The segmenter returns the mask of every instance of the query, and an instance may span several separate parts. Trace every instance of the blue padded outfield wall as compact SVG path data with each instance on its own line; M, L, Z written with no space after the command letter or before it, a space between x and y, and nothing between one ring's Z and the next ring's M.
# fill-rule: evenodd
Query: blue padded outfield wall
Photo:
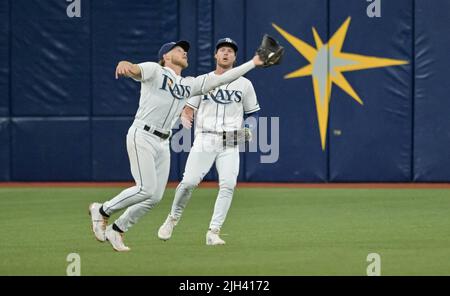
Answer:
M269 118L263 124L279 126L279 134L257 135L257 139L272 145L272 152L260 145L258 152L242 152L239 181L311 182L450 182L450 70L450 0L278 0L132 0L2 0L0 4L0 181L131 181L125 138L138 106L139 84L131 80L114 78L115 67L121 59L134 62L155 61L161 43L181 39L192 41L189 56L190 66L183 75L198 75L213 70L215 66L213 56L216 39L229 36L239 43L238 64L252 57L264 33L275 36L286 49L283 64L272 68L254 70L246 76L253 82L261 107L260 116ZM170 180L181 180L188 153L172 153ZM80 16L68 17L67 6L80 4ZM209 180L218 178L214 168L204 179ZM261 160L275 156L278 161L264 164Z

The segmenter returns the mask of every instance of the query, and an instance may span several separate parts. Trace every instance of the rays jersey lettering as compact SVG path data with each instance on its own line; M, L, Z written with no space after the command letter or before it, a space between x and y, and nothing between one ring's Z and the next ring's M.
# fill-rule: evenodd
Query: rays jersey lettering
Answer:
M141 71L141 92L139 102L139 107L136 114L135 120L142 124L152 125L157 128L162 132L167 133L171 130L174 124L178 118L185 104L186 100L191 94L194 81L192 78L184 78L176 74L172 69L165 67L153 62L145 62L138 64Z
M219 104L229 104L234 102L238 103L241 102L242 98L242 91L236 90L221 89L219 88L214 91L209 93L209 94L203 96L202 100L208 100L210 99L214 101Z
M243 115L255 112L260 109L252 83L244 77L241 77L228 84L219 87L208 93L207 95L195 96L187 100L187 105L197 110L195 124L195 134L205 131L213 131L218 132L238 130L243 127ZM217 75L212 72L204 75Z
M190 86L174 83L173 79L167 75L166 74L162 74L163 76L163 80L162 85L160 89L165 90L170 92L174 98L181 100L186 98L190 96L190 92L191 90Z

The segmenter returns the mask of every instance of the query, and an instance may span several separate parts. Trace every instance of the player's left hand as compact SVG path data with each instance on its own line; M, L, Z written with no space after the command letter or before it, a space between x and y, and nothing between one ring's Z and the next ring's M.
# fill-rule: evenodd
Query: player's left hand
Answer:
M264 65L264 61L261 58L259 54L255 54L255 55L252 60L254 61L252 62L256 65L255 66L259 67Z
M180 119L182 124L184 128L189 129L192 127L192 123L194 115L194 110L190 107L186 106L183 110L180 116Z
M255 62L255 65L264 67L268 67L280 64L284 53L284 47L279 44L277 40L270 36L265 34L261 43L261 44L255 53L260 57L261 64L257 65Z

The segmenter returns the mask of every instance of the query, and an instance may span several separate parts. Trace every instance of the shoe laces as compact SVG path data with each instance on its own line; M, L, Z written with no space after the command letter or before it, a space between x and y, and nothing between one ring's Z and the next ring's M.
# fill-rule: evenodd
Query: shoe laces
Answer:
M105 232L108 223L108 219L104 217L100 220L94 220L94 222L100 223L100 225L103 231L104 230Z
M108 223L108 219L104 217L103 217L101 226L103 230L107 230L106 229Z
M117 230L111 229L112 234L113 232L113 237L114 237L116 241L118 241L122 244L123 244L124 234L124 233L116 231Z
M220 230L218 229L210 229L210 231L212 234L219 235L220 234Z
M171 216L169 216L167 220L168 223L174 226L176 225L178 220L175 218Z
M120 236L119 243L120 245L125 248L126 247L124 243L124 233L120 233L119 231L119 238Z

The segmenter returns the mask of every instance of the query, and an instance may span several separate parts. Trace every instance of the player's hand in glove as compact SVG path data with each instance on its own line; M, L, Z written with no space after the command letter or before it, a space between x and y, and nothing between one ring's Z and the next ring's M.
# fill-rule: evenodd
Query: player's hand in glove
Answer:
M284 48L272 37L266 34L265 34L261 43L261 44L257 50L255 57L252 59L256 66L267 67L274 65L280 64L284 53Z
M192 123L194 115L194 109L188 106L185 106L180 116L180 119L182 124L184 128L189 129L192 127Z

